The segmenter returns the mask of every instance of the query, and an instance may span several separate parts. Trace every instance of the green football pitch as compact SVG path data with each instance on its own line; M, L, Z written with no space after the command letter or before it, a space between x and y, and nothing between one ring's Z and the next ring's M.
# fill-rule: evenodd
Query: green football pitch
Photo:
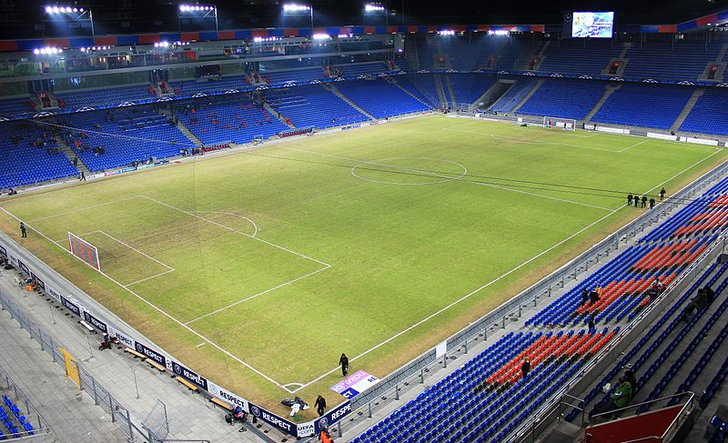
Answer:
M352 370L364 369L380 378L453 334L646 210L625 206L627 193L656 194L663 185L671 193L724 160L724 151L714 147L578 131L519 127L511 124L433 115L359 129L285 141L114 177L22 195L0 204L0 228L18 239L16 216L31 227L30 236L21 243L193 370L235 392L280 412L279 401L293 392L311 401L322 392L334 403L330 386L342 379L336 365L342 351L350 357ZM102 275L66 252L68 231L98 247Z

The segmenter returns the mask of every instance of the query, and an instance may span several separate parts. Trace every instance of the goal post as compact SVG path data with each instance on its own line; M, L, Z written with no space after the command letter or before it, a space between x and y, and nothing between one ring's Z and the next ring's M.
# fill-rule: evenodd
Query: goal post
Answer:
M98 249L92 244L78 236L70 232L68 232L69 251L74 255L100 272L100 264L98 252Z
M566 130L570 130L574 131L576 128L576 120L574 119L544 116L543 119L543 128L553 128Z

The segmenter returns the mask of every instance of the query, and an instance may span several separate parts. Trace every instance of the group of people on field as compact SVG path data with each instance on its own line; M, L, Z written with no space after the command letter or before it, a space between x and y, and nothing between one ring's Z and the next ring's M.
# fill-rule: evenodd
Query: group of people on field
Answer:
M648 198L647 194L643 194L641 197L637 194L629 193L627 197L627 205L632 207L633 203L635 208L646 208L649 203L649 209L653 209L656 203L656 199L653 197ZM660 200L661 201L663 200L666 194L666 189L662 188L659 194Z

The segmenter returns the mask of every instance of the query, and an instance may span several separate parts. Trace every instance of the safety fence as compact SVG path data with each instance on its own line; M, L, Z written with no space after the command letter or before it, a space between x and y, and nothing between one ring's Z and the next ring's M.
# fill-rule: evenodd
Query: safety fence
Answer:
M646 212L551 274L514 297L452 336L447 341L447 351L440 356L434 347L393 372L371 388L352 399L351 404L354 413L344 426L353 427L362 421L373 417L376 412L384 409L394 400L399 400L403 391L412 389L438 374L443 374L447 367L448 361L468 353L473 346L488 340L489 331L506 329L508 323L521 319L525 308L537 307L544 302L548 302L569 282L577 279L597 266L614 252L626 246L628 242L659 223L728 174L728 162L724 162L664 201L654 209ZM650 308L634 320L634 326L654 309ZM670 289L680 285L685 278L681 278L672 283ZM343 435L342 423L335 429L338 435ZM606 350L611 350L618 342L614 342ZM710 253L714 254L718 248L711 248ZM692 275L692 268L683 274ZM578 375L586 374L583 369ZM574 383L566 383L572 388Z
M52 434L51 429L43 417L24 393L6 372L0 367L0 393L13 399L13 404L19 408L19 412L33 427L32 431L25 430L19 431L13 435L5 435L3 439L8 438L21 438L25 440L43 440Z
M99 406L109 413L111 418L127 436L130 442L136 441L138 437L145 441L149 438L148 433L143 432L133 421L128 410L115 399L104 386L90 374L81 364L74 360L71 364L77 369L78 377L72 377L80 389L84 391L93 399L95 404ZM0 305L4 311L8 311L13 319L30 334L31 338L40 344L41 349L50 355L54 362L66 370L67 359L63 351L64 347L26 315L22 307L3 291L0 291Z

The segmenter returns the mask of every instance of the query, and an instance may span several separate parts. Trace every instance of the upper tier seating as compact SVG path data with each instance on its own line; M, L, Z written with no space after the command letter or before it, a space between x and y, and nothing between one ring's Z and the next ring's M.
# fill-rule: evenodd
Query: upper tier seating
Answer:
M191 80L185 81L169 82L172 89L186 95L192 95L198 93L205 93L215 91L222 91L234 89L242 91L252 89L252 85L243 81L243 75L223 77L217 79Z
M154 97L156 96L149 93L147 85L136 85L132 86L114 87L94 90L76 91L73 92L67 91L55 93L58 100L65 99L65 106L74 109L84 107L92 107L100 105L118 105L125 102Z
M610 60L619 56L623 46L619 43L613 43L611 39L565 39L550 42L544 54L539 70L545 72L567 74L583 74L598 75L606 68Z
M67 125L79 129L71 131L68 139L69 144L88 169L95 172L130 165L134 162L148 161L152 157L162 159L180 155L180 150L193 147L193 143L174 125L169 122L167 118L158 114L148 107L134 107L136 108L100 112L68 114L65 118ZM100 146L105 152L93 151Z
M637 126L664 129L669 129L680 113L693 92L692 88L659 86L643 84L623 84L621 88L610 95L603 105L591 120L596 122Z
M495 84L497 80L496 76L481 74L447 74L444 78L451 83L453 92L455 97L450 97L449 88L447 95L450 103L465 104L471 104L477 100L482 94Z
M31 121L11 121L7 122L0 122L0 132L4 134L0 139L0 149L4 153L0 158L0 189L38 183L76 175L78 171L64 153L60 151L56 139L55 127L42 125ZM44 119L44 123L50 123Z
M260 75L264 78L268 79L272 85L279 84L284 84L288 82L304 83L308 83L314 80L320 80L324 78L323 69L322 67L315 67L311 68L306 68L283 71L261 71Z
M682 131L711 134L728 135L728 102L728 92L723 88L715 88L713 89L707 89L704 93L698 100L685 120L678 129Z
M350 100L370 114L377 118L382 118L417 112L421 112L429 109L429 107L421 102L415 99L395 85L381 79L374 80L360 80L336 83L337 89Z
M600 82L581 80L546 80L536 92L517 112L521 114L548 116L580 120L584 118L604 94L604 84Z
M30 96L25 97L10 99L0 100L0 116L8 116L8 117L28 112L32 112L33 110L31 103Z
M292 88L275 89L267 91L267 101L273 108L283 116L289 118L293 125L300 128L312 126L320 129L351 124L368 120L368 118L339 97L327 90L321 85L308 85Z
M708 62L714 61L717 57L722 44L711 44L706 47L705 42L681 41L674 41L674 48L669 42L647 42L640 48L639 42L629 49L626 56L629 60L624 71L624 76L629 77L677 80L696 79L701 76Z
M388 70L387 66L382 62L371 62L369 63L344 64L336 65L335 66L341 73L345 77L349 77L361 75L375 75L383 72L387 72Z
M256 137L269 138L289 128L266 110L257 107L251 103L248 96L244 96L235 101L223 103L198 103L187 109L176 110L176 114L187 128L207 146L218 145L230 142L244 144L252 141Z

